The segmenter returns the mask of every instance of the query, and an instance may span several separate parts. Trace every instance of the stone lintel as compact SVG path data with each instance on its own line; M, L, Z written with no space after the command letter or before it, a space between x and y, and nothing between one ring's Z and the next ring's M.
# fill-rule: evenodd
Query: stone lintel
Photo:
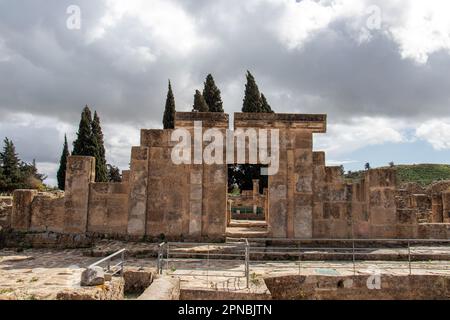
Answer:
M310 130L314 133L325 133L327 128L327 115L323 114L295 114L273 113L234 113L234 128L258 127L269 128L280 128L303 129Z
M203 127L223 128L227 129L229 125L229 115L224 113L200 112L177 112L175 116L175 128L186 128L193 127L195 121L201 121Z

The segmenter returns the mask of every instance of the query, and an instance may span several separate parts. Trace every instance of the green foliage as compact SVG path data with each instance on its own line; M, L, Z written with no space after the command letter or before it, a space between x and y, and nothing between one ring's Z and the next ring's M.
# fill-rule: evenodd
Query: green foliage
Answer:
M122 176L119 168L115 166L108 164L107 167L108 171L108 175L107 177L109 182L115 182L117 183L122 182Z
M245 94L243 104L242 112L249 113L254 113L261 112L262 106L261 97L259 89L253 76L248 70L246 75L247 81L245 88Z
M428 164L406 165L394 165L393 167L391 162L388 167L391 168L396 169L398 181L399 183L403 183L414 182L419 184L425 187L435 182L443 180L450 180L450 165L436 164ZM353 181L361 179L363 175L364 171L354 171L356 172L349 171L345 176L347 180Z
M265 98L264 94L261 94L261 112L268 113L274 113L274 112L271 108L271 107L268 103L266 97Z
M169 80L168 90L163 120L164 129L174 129L175 123L175 111L176 113L175 101L174 96L172 90L171 83Z
M74 148L72 154L76 156L88 156L95 157L96 161L96 182L108 182L108 175L105 152L104 142L104 138L99 117L96 111L92 120L91 111L87 105L82 112L76 141L73 142Z
M92 133L93 137L92 139L94 146L95 150L96 166L96 182L108 182L108 170L106 160L104 142L104 138L101 127L99 115L95 111L94 116L92 123Z
M230 165L228 168L228 193L236 192L236 185L239 190L253 190L253 179L259 179L260 183L260 192L262 192L264 188L268 188L268 176L261 175L261 171L262 165L247 165Z
M434 182L442 180L450 180L450 165L432 164L421 164L417 165L398 165L394 167L397 169L397 176L400 182L416 182L424 186L428 185Z
M251 73L247 70L247 81L245 89L245 94L243 104L242 112L249 113L274 113L265 96L261 94L257 85L255 79Z
M196 90L194 97L193 113L194 112L209 112L209 108L203 96L199 90Z
M208 75L204 84L203 96L205 101L209 108L209 112L219 112L223 113L224 112L223 107L223 103L221 97L221 92L217 87L213 78L211 74L208 74Z
M67 164L67 160L70 155L69 149L68 146L67 137L65 134L64 141L63 150L61 155L59 168L57 174L58 188L61 190L65 190L65 181Z
M92 129L92 119L91 112L88 106L85 106L81 115L81 119L79 124L79 128L77 134L77 138L72 145L74 146L72 154L76 156L90 156L95 157L96 153L95 144L93 140Z
M31 164L21 161L17 153L13 142L5 137L4 142L3 150L0 154L0 192L11 192L16 189L34 189L43 190L45 187L43 183L47 176L39 173L36 167L35 159Z

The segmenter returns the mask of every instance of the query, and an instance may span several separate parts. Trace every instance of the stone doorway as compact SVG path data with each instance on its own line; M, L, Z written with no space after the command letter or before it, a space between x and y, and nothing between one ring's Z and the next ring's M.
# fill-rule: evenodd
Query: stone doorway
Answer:
M268 224L268 197L269 177L261 174L261 170L265 166L250 164L236 164L228 166L227 205L227 237L234 238L263 238L267 236Z

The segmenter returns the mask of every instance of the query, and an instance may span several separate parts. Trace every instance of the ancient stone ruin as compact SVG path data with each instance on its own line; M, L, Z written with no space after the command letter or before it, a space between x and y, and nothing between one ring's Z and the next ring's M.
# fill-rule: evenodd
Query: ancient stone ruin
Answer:
M15 190L12 204L5 201L0 210L1 227L23 232L81 235L98 234L136 239L156 239L161 237L172 240L189 239L194 240L221 241L226 238L231 216L229 201L234 201L227 194L228 164L174 164L171 160L171 152L175 143L171 141L172 130L141 130L140 146L131 147L130 171L123 171L123 183L95 183L95 164L93 158L73 156L68 159L65 193L51 194L28 190ZM392 239L419 238L448 239L450 234L450 182L441 182L425 190L415 185L398 186L395 169L379 169L367 171L360 181L352 183L345 180L339 167L326 167L324 152L313 152L313 135L326 132L326 115L235 113L234 118L234 129L279 129L280 144L278 173L269 177L267 190L252 201L262 208L267 227L264 235L269 238L294 239ZM224 133L229 127L229 115L220 113L177 113L175 128L185 128L193 133L195 121L202 121L203 131L213 127ZM245 163L259 163L247 157Z

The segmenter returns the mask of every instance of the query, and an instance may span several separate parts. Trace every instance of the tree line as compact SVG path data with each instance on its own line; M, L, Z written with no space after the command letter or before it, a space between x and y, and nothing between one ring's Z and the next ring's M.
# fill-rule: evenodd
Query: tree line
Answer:
M259 179L261 193L268 185L268 176L261 176L261 166L257 165L252 165L238 164L235 166L229 166L228 183L228 191L231 192L236 189L243 190L251 190L253 185L253 179ZM192 112L224 112L220 89L216 85L212 75L208 74L204 83L203 93L196 89L194 96L194 102ZM273 113L272 109L263 93L261 93L254 77L249 71L247 71L244 97L243 101L242 112L247 113ZM163 123L164 129L174 129L175 123L175 116L176 110L175 101L170 80L169 83L163 119Z
M93 117L90 108L86 105L82 112L76 139L73 143L73 151L70 153L66 135L65 137L63 146L63 150L61 155L59 168L57 174L58 187L61 191L65 189L65 184L67 164L67 160L70 155L77 156L90 156L95 158L96 182L121 182L121 176L120 169L110 164L107 164L104 143L104 137L101 126L100 118L96 110Z
M68 156L72 155L77 156L90 156L96 158L96 182L121 182L121 174L119 168L107 163L105 152L104 139L99 114L95 110L93 117L89 107L85 106L82 112L76 139L73 143L73 149L70 153L67 136L65 136L57 174L58 188L64 191ZM30 163L23 162L16 152L14 143L5 137L3 150L0 154L0 192L10 192L16 189L47 189L43 182L48 177L39 173L34 160ZM216 85L212 75L208 74L204 83L203 91L195 90L192 112L224 112L220 89ZM260 92L253 75L247 70L246 79L245 94L243 102L242 112L250 112L273 113L272 109L264 95ZM175 100L170 79L163 118L164 129L173 129L176 111ZM244 174L248 177L248 168L246 174L242 170L237 170L236 174Z
M212 75L208 74L204 83L203 93L196 89L194 96L194 102L192 112L224 112L220 89L216 85ZM272 109L263 93L260 92L254 77L248 70L246 76L247 81L245 89L242 112L249 113L273 113ZM175 100L170 79L169 82L168 89L163 120L164 129L173 129L175 124L175 115L176 111Z
M0 153L0 193L9 193L17 189L33 189L44 190L46 186L42 183L47 177L44 175L39 173L37 169L35 160L29 163L22 161L16 151L13 141L6 137L3 142L3 147Z

